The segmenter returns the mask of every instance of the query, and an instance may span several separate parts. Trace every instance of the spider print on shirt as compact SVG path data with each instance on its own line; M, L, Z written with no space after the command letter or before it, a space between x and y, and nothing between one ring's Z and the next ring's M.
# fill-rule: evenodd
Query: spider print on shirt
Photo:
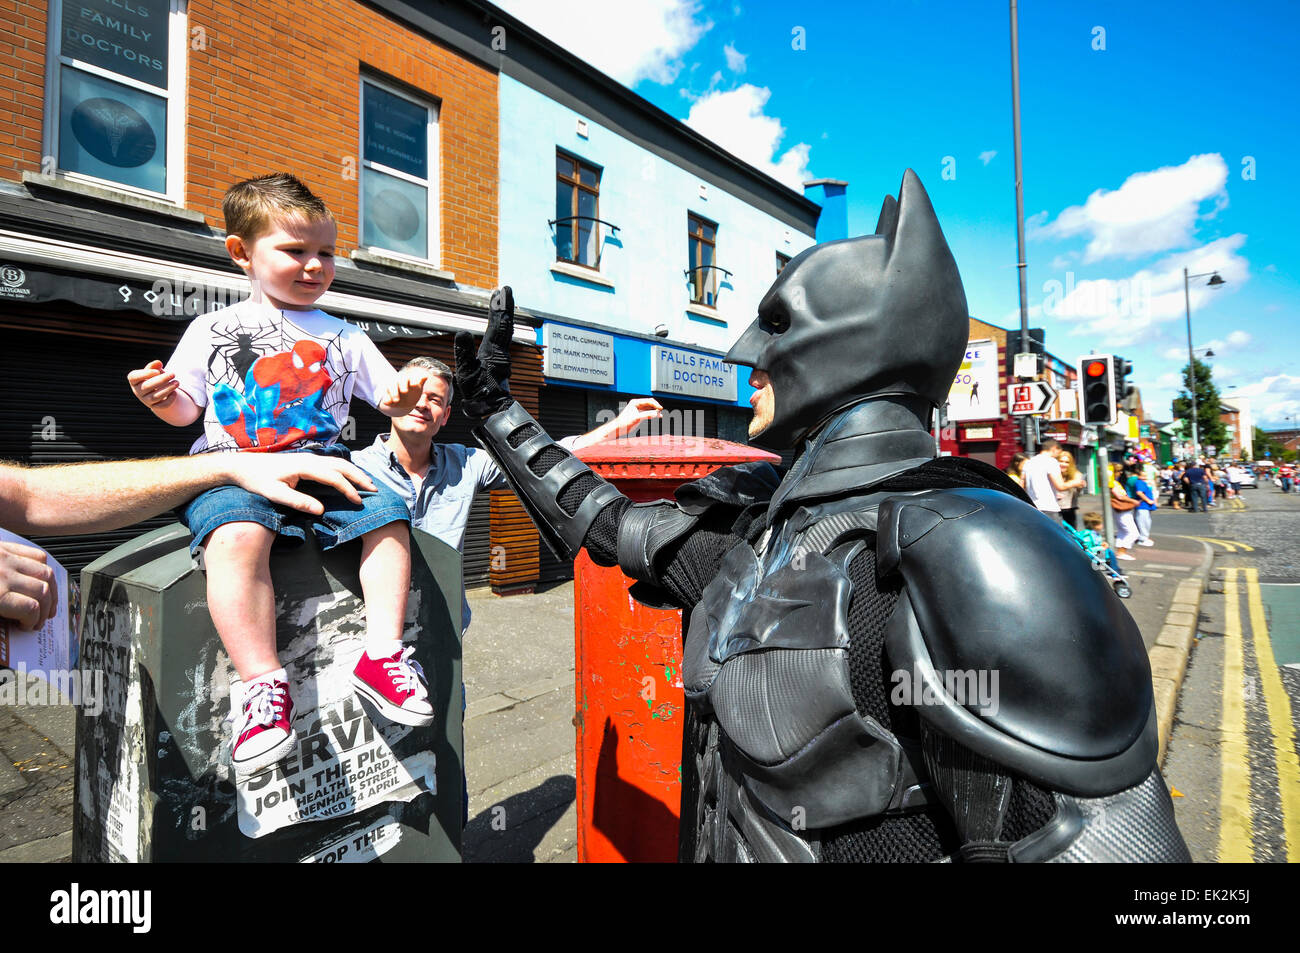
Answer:
M258 326L254 331L238 325L212 329L220 343L214 346L209 362L209 380L212 384L212 405L217 420L239 449L277 452L300 444L324 445L333 442L340 432L337 411L346 417L351 379L355 372L346 366L339 333L325 339L312 336L282 315L279 328Z
M259 357L273 349L281 342L282 331L277 325L263 325L259 323L255 329L242 326L223 329L214 325L212 332L217 341L207 363L208 379L216 383L225 383L233 386L236 381L242 382L253 364Z

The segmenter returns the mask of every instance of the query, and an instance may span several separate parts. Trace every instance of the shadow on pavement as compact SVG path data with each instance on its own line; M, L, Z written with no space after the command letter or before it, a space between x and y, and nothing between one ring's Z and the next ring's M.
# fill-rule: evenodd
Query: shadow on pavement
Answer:
M571 774L551 777L535 788L515 795L481 812L468 823L463 836L463 858L464 862L531 863L535 861L535 850L547 833L565 813L576 798L576 780Z

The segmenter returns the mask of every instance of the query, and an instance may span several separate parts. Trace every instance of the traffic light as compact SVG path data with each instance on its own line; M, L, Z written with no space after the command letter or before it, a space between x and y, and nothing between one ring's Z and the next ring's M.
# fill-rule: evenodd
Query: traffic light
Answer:
M1083 423L1090 425L1112 425L1118 420L1115 385L1115 358L1110 355L1090 355L1079 358Z
M1132 373L1133 365L1131 361L1115 356L1113 360L1113 370L1115 382L1115 403L1117 408L1122 408L1128 398L1132 396L1136 389L1134 385L1128 382L1127 378Z

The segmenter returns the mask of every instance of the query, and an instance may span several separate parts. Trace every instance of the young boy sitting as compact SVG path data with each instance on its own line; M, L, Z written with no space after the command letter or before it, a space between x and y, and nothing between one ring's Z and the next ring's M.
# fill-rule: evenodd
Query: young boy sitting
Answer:
M335 222L325 204L292 175L276 174L237 183L223 199L227 252L252 282L251 298L193 320L165 368L159 360L127 375L135 395L159 417L173 426L189 426L202 417L205 430L190 451L307 452L348 457L347 449L336 443L355 394L392 418L408 414L422 397L425 371L398 374L363 331L314 308L334 277ZM190 552L203 551L210 615L239 678L232 685L232 713L236 722L231 762L238 774L254 773L284 758L296 745L288 678L276 652L275 600L269 570L269 552L276 537L305 540L304 528L288 511L233 485L206 491L185 506L182 518L194 536ZM424 673L401 642L410 574L409 511L398 496L376 481L376 492L364 492L362 505L323 496L326 512L312 519L311 530L324 550L361 537L360 579L366 606L367 639L352 679L355 689L395 722L425 726L434 720Z
M1115 553L1108 546L1102 533L1103 517L1100 512L1091 511L1083 514L1084 533L1090 535L1090 544L1092 552L1096 555L1104 558L1110 568L1115 572L1122 575Z

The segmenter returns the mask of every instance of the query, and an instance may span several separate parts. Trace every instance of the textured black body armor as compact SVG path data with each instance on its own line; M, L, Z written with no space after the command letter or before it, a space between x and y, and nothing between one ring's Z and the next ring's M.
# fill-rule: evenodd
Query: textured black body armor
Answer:
M689 713L683 765L683 861L894 861L1187 860L1155 762L1154 707L1142 640L1127 612L1058 527L997 483L1001 476L968 464L888 467L872 485L828 494L826 462L868 435L882 408L868 403L845 415L812 443L774 498L790 501L728 550L690 615L683 670ZM1035 604L1034 588L1058 603L1049 622ZM818 499L807 499L800 486L820 479ZM1005 574L1016 563L1028 571Z

